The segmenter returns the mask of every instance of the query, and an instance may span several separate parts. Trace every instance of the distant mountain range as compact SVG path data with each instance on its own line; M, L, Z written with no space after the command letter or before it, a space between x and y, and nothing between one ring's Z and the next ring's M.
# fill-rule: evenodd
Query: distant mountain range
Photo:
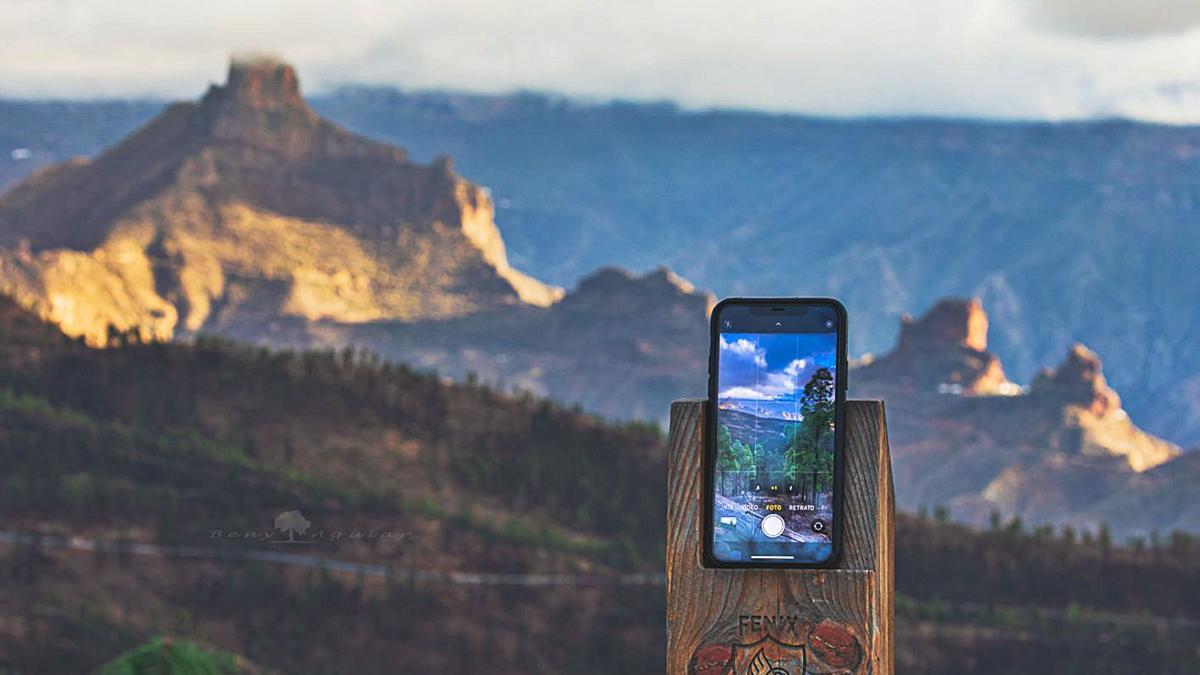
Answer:
M999 359L988 351L988 319L978 300L943 300L921 318L904 321L896 348L882 357L857 364L850 377L852 396L886 399L898 506L907 510L947 508L954 519L985 526L994 514L1006 520L1016 516L1031 524L1068 524L1096 531L1103 523L1118 537L1144 536L1175 529L1195 530L1200 500L1196 496L1197 463L1176 446L1141 430L1131 420L1116 392L1107 385L1099 357L1081 344L1072 345L1060 365L1039 374L1028 388L1017 387L1007 379Z
M1200 322L1193 300L1200 292L1195 270L1200 266L1200 129L1109 121L1057 124L902 119L841 121L735 111L689 112L664 104L593 104L539 95L487 96L350 88L311 99L316 110L355 131L400 144L422 162L451 153L462 171L491 189L514 265L553 284L568 286L600 266L619 265L636 270L664 265L717 294L830 294L840 296L852 311L852 352L878 352L890 345L896 320L904 313L920 313L945 296L981 296L997 322L991 346L1017 381L1027 382L1070 342L1081 341L1110 356L1109 375L1133 414L1150 429L1186 446L1200 444L1200 351L1192 347ZM154 103L0 103L0 184L10 184L35 165L97 152L160 111Z
M487 191L457 175L445 156L427 165L410 161L403 149L358 137L319 117L303 100L293 68L274 61L234 62L225 85L212 87L199 102L175 104L127 138L91 160L75 159L40 169L0 197L0 290L92 344L106 344L116 335L134 334L141 339L175 339L209 332L276 347L341 347L353 344L460 379L474 377L543 394L611 417L663 419L670 399L695 390L704 374L705 317L713 299L663 268L640 276L607 267L585 278L571 294L517 271L509 264Z
M757 415L753 413L735 409L726 409L721 412L720 423L728 428L735 439L744 439L751 445L761 444L763 450L768 454L783 453L794 433L796 423L780 419Z
M75 160L41 169L0 197L0 292L94 345L215 334L272 347L359 347L454 378L520 388L614 418L662 419L670 399L703 393L706 368L706 317L714 299L662 266L640 275L607 266L589 273L569 293L513 268L493 215L493 195L457 174L445 156L423 165L396 147L357 136L320 117L302 98L295 71L278 61L234 62L226 84L212 87L199 102L174 104L139 130L92 160ZM1033 521L1095 525L1103 518L1122 536L1196 524L1173 515L1197 509L1179 447L1138 430L1101 373L1099 358L1084 346L1072 347L1064 364L1033 379L1028 391L1011 381L989 341L988 320L979 301L946 301L918 320L905 317L895 350L877 359L864 358L849 378L855 394L885 398L891 407L898 496L903 508L948 506L957 518L978 523L996 512ZM862 335L890 311L870 305L892 292L869 275L889 268L886 256L870 263L843 257L825 278L852 301L852 335ZM1005 257L1000 235L967 218L977 239L963 239L934 266L915 256L902 276L964 275ZM446 111L479 123L542 109L549 134L578 112L575 106L517 99L511 109L485 99L448 100ZM1000 316L992 335L1012 338L1022 300L983 289ZM676 237L675 254L717 244L684 234L711 226L699 221L640 234ZM762 261L753 274L772 275L769 259L745 256L733 240L721 245L734 269ZM1059 286L1063 295L1109 285L1116 274L1096 266L1094 275ZM569 239L588 251L611 245L577 239L592 228L568 221L554 247ZM813 252L788 258L797 278L831 262ZM635 108L630 114L640 120L691 120L673 110ZM1177 495L1173 510L1130 507L1156 493ZM1092 317L1106 325L1104 306L1094 302L1058 319ZM1190 326L1191 305L1179 301L1174 314L1153 317ZM1033 277L1051 279L1073 259L1061 250L1057 266L1039 267ZM763 239L761 251L788 252L788 241ZM647 188L633 184L611 186L613 197ZM1056 331L1055 359L1073 341ZM1157 266L1144 280L1177 273ZM783 190L770 208L800 194ZM1197 350L1169 352L1182 363ZM1187 256L1189 238L1169 255ZM780 223L772 232L785 239L791 229ZM885 292L867 299L867 287Z
M745 112L685 112L666 105L592 105L538 96L480 97L352 89L316 101L317 109L355 130L402 144L418 157L449 151L468 174L492 188L514 261L535 275L561 285L602 263L639 268L664 264L717 295L826 294L842 298L852 314L851 349L856 354L886 350L900 315L923 312L943 296L980 296L996 321L992 347L1018 381L1028 382L1044 364L1058 360L1064 345L1078 340L1110 356L1109 373L1137 420L1186 446L1200 444L1200 351L1192 347L1200 322L1193 300L1200 291L1200 127L1170 127L1115 121L1057 124L919 120L829 120Z

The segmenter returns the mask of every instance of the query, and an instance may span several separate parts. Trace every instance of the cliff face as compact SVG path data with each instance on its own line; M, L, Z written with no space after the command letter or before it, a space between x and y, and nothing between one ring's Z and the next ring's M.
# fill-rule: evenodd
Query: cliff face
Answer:
M79 160L40 171L0 200L0 289L71 334L100 345L109 339L110 327L154 339L170 339L203 331L276 347L361 347L460 379L469 375L555 397L611 417L661 419L671 399L703 390L706 315L713 300L664 268L639 276L609 267L585 278L569 296L510 267L488 192L456 175L447 157L425 166L408 161L404 150L355 136L322 119L305 103L293 68L267 58L233 62L226 84L212 87L198 102L174 105L139 131L92 161Z
M355 136L318 117L302 100L294 69L276 61L258 59L233 62L226 85L212 87L199 102L175 104L137 133L92 161L76 161L38 172L0 200L0 288L73 334L95 343L105 341L109 325L158 339L283 317L355 323L376 320L411 321L459 316L497 306L550 305L562 294L510 267L486 191L456 175L445 158L425 167L409 161L401 149Z
M1099 357L1084 345L1076 344L1070 347L1062 364L1056 369L1043 371L1034 381L1031 393L1039 397L1079 407L1097 417L1103 417L1121 410L1120 396L1108 386L1102 371L1103 367Z
M917 320L907 314L901 319L900 334L896 349L881 358L867 361L860 370L861 376L871 380L888 380L919 390L940 390L976 395L1015 393L1018 388L1007 379L999 359L987 349L988 318L979 299L944 299Z
M1200 201L1200 126L1167 126L1108 120L1060 124L914 119L827 120L795 115L675 110L656 105L565 104L553 98L410 93L359 88L317 101L317 108L346 123L427 153L454 146L461 161L516 203L506 240L537 273L562 281L611 261L653 259L723 296L793 289L839 297L853 312L850 354L882 353L893 346L898 316L957 292L981 296L994 324L989 343L1014 381L1031 382L1041 367L1057 362L1068 341L1081 338L1109 360L1107 374L1140 424L1185 445L1200 445L1200 349L1191 348L1200 332L1200 312L1188 311L1200 294L1196 206ZM490 142L504 134L523 136L520 143ZM640 189L610 190L612 185L638 185ZM588 153L562 151L585 144Z
M1097 525L1096 515L1113 495L1123 492L1140 473L1175 460L1180 448L1140 430L1121 407L1120 397L1106 384L1099 357L1082 345L1073 345L1058 368L1044 371L1026 391L1007 381L999 360L987 351L987 318L978 300L941 301L922 318L904 320L896 350L857 368L849 379L855 396L880 397L887 401L899 503L902 508L948 506L957 518L978 524L986 523L992 511L1036 522L1066 522ZM1150 520L1129 518L1115 524L1121 534L1132 534Z
M297 347L339 347L348 344L362 345L385 357L409 363L458 380L473 376L484 382L519 388L582 407L607 418L664 420L672 399L703 394L707 361L707 316L715 299L662 267L641 275L607 267L581 280L578 286L550 307L502 307L461 317L415 322L377 321L354 324L292 320L270 324L266 332L233 332L234 338Z

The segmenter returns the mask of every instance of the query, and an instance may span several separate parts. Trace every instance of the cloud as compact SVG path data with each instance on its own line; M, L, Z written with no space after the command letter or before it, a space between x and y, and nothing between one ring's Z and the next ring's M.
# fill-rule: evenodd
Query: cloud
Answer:
M1120 37L1183 33L1200 24L1200 3L1195 0L1031 0L1030 7L1033 17L1047 27L1061 32L1087 36Z
M1194 0L944 0L808 2L792 0L664 0L652 4L636 0L526 0L510 3L481 0L261 0L257 2L165 0L89 3L60 0L13 0L0 4L0 24L8 28L0 45L0 94L11 96L195 96L221 78L228 53L270 50L297 64L308 92L347 83L377 83L412 88L444 87L496 93L529 87L597 98L670 99L695 107L732 106L833 115L938 115L1057 119L1119 115L1178 122L1200 122L1200 73L1194 57L1200 50Z
M720 394L721 399L727 397L760 400L789 400L794 399L794 394L802 388L802 383L808 379L798 380L795 375L789 375L783 372L768 372L756 383L748 385L730 387Z
M790 397L798 391L802 389L817 369L817 365L811 357L806 359L795 359L790 362L780 371L767 373L760 389L770 393L775 398Z
M768 373L760 386L765 391L771 393L773 397L777 397L789 396L799 389L799 385L795 373L783 372L774 372Z
M732 387L719 393L719 399L733 398L732 399L761 400L769 400L774 397L750 387Z
M791 377L796 377L802 373L810 362L806 359L795 359L786 366L784 370L785 374Z
M766 367L766 352L748 339L740 338L732 342L728 342L724 337L720 337L720 347L721 351L730 353L737 357L751 359L754 363L760 367Z
M731 396L762 401L795 402L803 388L819 367L832 367L835 357L834 337L830 335L815 335L801 336L786 334L767 334L755 336L722 335L719 342L722 353L718 385L723 388L721 398Z
M753 398L759 400L772 400L790 398L799 390L808 379L805 372L811 364L807 359L797 359L792 361L783 369L779 371L773 371L763 370L757 374L757 381L749 385L732 387L721 395L725 396L731 391L740 393L753 392L753 396L736 395L735 398ZM760 356L755 358L764 358ZM763 364L765 369L765 360Z
M772 398L779 398L787 396L796 391L797 387L794 378L782 373L767 373L766 376L758 386L759 389Z

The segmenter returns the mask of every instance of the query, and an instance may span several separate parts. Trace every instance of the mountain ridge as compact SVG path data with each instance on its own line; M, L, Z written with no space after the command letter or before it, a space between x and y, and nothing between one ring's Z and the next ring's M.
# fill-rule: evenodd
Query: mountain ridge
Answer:
M640 274L606 266L585 277L559 301L548 307L503 307L466 316L419 322L376 321L354 324L293 320L254 324L227 332L233 338L256 343L304 349L359 345L390 359L435 371L456 380L476 379L504 388L515 388L550 397L611 419L663 420L669 400L701 391L706 368L707 316L716 299L662 267Z
M890 349L896 322L904 313L922 313L946 296L981 297L996 323L991 345L1015 381L1029 382L1044 364L1058 360L1063 345L1081 341L1109 357L1109 375L1132 411L1151 430L1187 446L1200 445L1200 402L1194 380L1200 371L1200 353L1187 347L1200 319L1189 307L1200 289L1190 270L1200 261L1200 242L1192 228L1200 195L1200 129L1107 120L1056 123L926 119L827 119L750 112L698 111L632 103L590 105L531 95L504 97L350 89L314 101L320 111L364 133L401 142L416 156L449 150L464 169L493 187L501 205L513 260L551 281L563 281L606 261L641 269L661 263L719 295L830 295L841 298L855 319L850 337L852 354ZM519 156L522 171L508 168Z
M1140 430L1122 407L1119 395L1107 384L1099 356L1081 344L1071 344L1059 366L1043 370L1028 387L1018 387L1005 379L1000 361L987 350L987 318L978 299L946 299L918 319L905 318L895 350L857 366L850 375L852 395L884 398L889 406L890 435L899 506L911 510L947 507L956 519L983 526L995 513L1005 519L1016 517L1035 524L1108 524L1118 537L1144 536L1154 529L1147 514L1155 511L1148 502L1118 515L1109 502L1148 480L1142 476L1172 474L1171 466L1188 464L1180 447Z
M319 117L301 98L295 72L284 63L259 59L231 63L227 85L211 87L198 103L176 103L139 131L91 161L78 161L39 172L0 198L0 239L11 252L0 261L2 287L70 332L100 344L110 324L160 340L234 321L228 314L280 313L353 322L384 318L407 320L453 316L495 305L552 304L563 293L512 268L493 220L494 210L485 190L458 177L445 157L424 168L409 161L404 150L353 135ZM62 278L87 275L95 292L83 298Z
M456 379L525 390L611 418L662 420L670 400L704 391L708 316L715 298L661 265L641 274L601 266L567 292L536 283L537 298L524 297L506 258L487 192L455 174L447 157L425 166L409 162L405 151L345 133L304 104L294 71L283 63L259 60L232 64L227 85L211 87L199 103L181 103L96 160L47 170L0 200L0 288L92 344L191 337L207 332L273 348L360 348ZM979 298L942 301L919 319L904 316L896 349L876 359L865 359L849 378L856 392L889 401L902 504L951 507L958 518L979 524L992 510L1034 519L1087 516L1104 495L1171 460L1180 450L1134 427L1091 350L1074 346L1059 367L1034 378L1027 390L1012 382L988 341L989 319ZM62 202L70 207L36 228L37 214ZM82 204L97 206L75 229L73 217ZM87 199L72 201L76 182ZM106 188L124 172L121 190Z
M487 191L458 176L444 154L425 167L409 161L404 150L350 134L317 115L304 101L294 69L273 59L252 58L231 63L227 84L211 86L199 101L179 103L97 158L43 169L0 199L0 279L0 290L94 346L131 331L148 340L166 340L210 333L275 347L339 348L352 344L462 380L472 375L559 399L610 417L661 419L665 404L702 372L703 319L714 300L665 267L638 274L606 266L582 277L571 294L533 279L510 266Z
M1200 258L1190 227L1199 198L1200 127L1160 125L1120 120L1055 122L906 118L829 119L748 111L694 111L664 104L586 101L535 94L492 95L349 87L309 98L314 109L354 131L399 144L427 163L449 152L467 174L493 188L512 264L552 283L568 286L600 266L614 263L640 271L663 263L718 294L833 295L843 298L855 320L850 353L859 354L889 349L898 317L924 311L946 296L979 296L996 322L991 346L1016 381L1030 382L1043 365L1058 360L1063 345L1082 341L1109 357L1108 375L1146 428L1186 446L1200 446L1200 353L1187 348L1199 318L1185 308L1199 291L1188 272ZM0 186L48 161L96 152L160 110L151 103L41 103L0 101L0 145L23 151L19 156L0 153ZM759 253L799 250L808 256L794 265L792 256Z

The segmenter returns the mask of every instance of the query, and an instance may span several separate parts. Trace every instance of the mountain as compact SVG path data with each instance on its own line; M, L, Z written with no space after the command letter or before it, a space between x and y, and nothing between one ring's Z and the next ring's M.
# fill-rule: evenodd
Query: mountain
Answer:
M640 275L607 266L585 277L567 294L510 267L486 191L453 173L445 157L425 166L409 160L404 150L350 134L318 116L302 99L295 72L286 64L262 59L233 62L226 85L212 87L199 102L174 104L142 129L93 160L75 160L36 172L0 200L0 287L74 336L104 345L209 333L276 348L341 349L350 345L458 380L488 383L544 396L612 418L661 420L671 399L703 392L707 342L705 320L714 299L662 266ZM919 321L903 315L899 341L891 353L864 361L850 378L857 394L887 399L894 427L899 499L909 507L946 505L958 518L981 524L993 510L1034 520L1094 523L1109 497L1139 494L1137 477L1172 458L1179 450L1131 424L1119 398L1108 386L1095 353L1077 346L1058 369L1034 377L1027 393L1010 380L988 340L989 320L978 300L939 302ZM1125 535L1167 524L1132 513L1113 524ZM479 120L506 118L483 107L472 113ZM1152 480L1169 482L1174 472L1165 469Z
M796 423L776 418L758 416L753 413L730 408L722 411L721 425L728 428L734 439L752 439L746 442L753 444L761 444L768 455L778 454L782 456L794 434Z
M1117 490L1075 518L1083 523L1097 528L1102 522L1119 531L1134 532L1151 536L1175 530L1194 531L1200 519L1200 504L1196 497L1196 486L1200 484L1200 453L1191 452L1132 477ZM1155 527L1148 527L1146 523L1153 523Z
M680 109L667 104L591 103L534 94L503 96L349 88L314 100L317 109L352 128L402 144L419 157L450 151L464 170L491 187L501 209L510 253L518 264L550 282L564 283L603 263L640 269L664 264L717 295L832 295L845 301L853 321L852 354L888 350L900 315L923 312L946 296L981 297L995 319L992 347L1017 381L1028 382L1069 343L1080 341L1109 356L1108 373L1132 412L1151 431L1186 446L1200 445L1200 353L1191 346L1200 324L1193 298L1200 294L1200 240L1195 227L1200 201L1200 127L1152 125L1116 120L1062 123L913 119L836 120L745 111Z
M203 337L188 343L140 343L129 334L107 349L92 349L0 295L0 515L0 572L9 582L0 601L0 670L28 673L119 672L184 666L210 671L394 673L399 662L411 673L661 674L665 647L664 544L665 457L662 437L643 424L614 425L526 395L507 395L478 385L454 384L355 352L275 352ZM932 675L1027 672L1195 672L1200 596L1199 539L1180 534L1130 547L1097 537L1023 530L1011 523L985 531L901 512L897 515L897 659L905 672Z
M1186 460L1178 447L1142 431L1131 420L1117 393L1107 385L1098 356L1082 345L1073 345L1058 368L1041 372L1026 390L1009 382L997 357L987 350L988 319L979 300L945 299L919 319L903 318L898 346L889 354L860 362L850 379L853 395L885 398L889 408L889 427L899 506L909 509L947 507L956 519L982 525L995 513L1006 519L1015 516L1033 523L1067 523L1094 529L1104 522L1120 537L1148 534L1151 530L1190 526L1150 505L1151 494L1143 489L1137 494L1147 502L1118 515L1110 505L1139 485L1170 482L1174 466ZM1186 479L1172 489L1186 490Z
M918 321L907 315L902 316L898 341L894 350L881 358L868 357L862 361L865 366L856 373L870 381L887 382L907 389L962 394L1015 394L1020 388L1008 380L998 357L986 350L989 320L980 300L975 298L967 300L942 300Z
M663 267L638 276L617 268L604 268L582 279L578 286L550 307L505 307L453 319L415 322L379 321L353 325L294 321L282 328L277 322L268 333L229 333L236 337L257 342L303 348L337 347L347 344L362 345L387 358L430 369L459 380L471 378L535 393L614 419L664 420L670 400L703 391L706 370L707 316L715 300Z
M487 191L454 174L445 156L426 166L409 161L403 150L355 136L320 118L302 99L294 70L272 60L234 61L226 85L212 87L198 103L176 103L137 132L91 161L77 160L39 170L0 199L0 289L91 344L107 344L117 334L133 332L146 339L187 338L204 332L267 345L303 348L358 346L462 380L470 376L552 397L612 417L663 420L670 400L698 389L704 373L705 317L714 300L665 268L638 275L606 267L584 278L570 295L516 271L508 262Z
M549 305L562 293L510 267L486 191L456 175L445 157L425 166L409 161L403 150L354 135L318 117L301 98L296 75L286 64L260 59L233 62L226 85L212 87L199 102L173 105L136 133L92 160L76 160L37 171L0 199L0 287L71 333L98 344L107 340L110 326L162 339L291 316L347 322L449 318L496 306Z
M352 87L310 99L314 109L353 130L396 143L424 162L452 153L459 169L492 189L514 265L565 287L601 266L616 264L641 271L665 264L699 285L722 294L830 294L844 299L853 318L852 354L888 350L900 315L925 311L946 296L978 296L989 306L995 325L990 346L1017 382L1028 382L1069 343L1082 341L1109 358L1106 371L1134 416L1149 430L1188 447L1200 444L1200 351L1190 348L1200 317L1191 307L1200 287L1195 274L1200 248L1193 224L1200 199L1200 128L1110 120L1056 123L915 119L835 120L731 110L692 111L665 104L588 102L528 93L499 96ZM0 176L0 186L51 160L95 153L159 110L150 102L55 103L0 100Z

